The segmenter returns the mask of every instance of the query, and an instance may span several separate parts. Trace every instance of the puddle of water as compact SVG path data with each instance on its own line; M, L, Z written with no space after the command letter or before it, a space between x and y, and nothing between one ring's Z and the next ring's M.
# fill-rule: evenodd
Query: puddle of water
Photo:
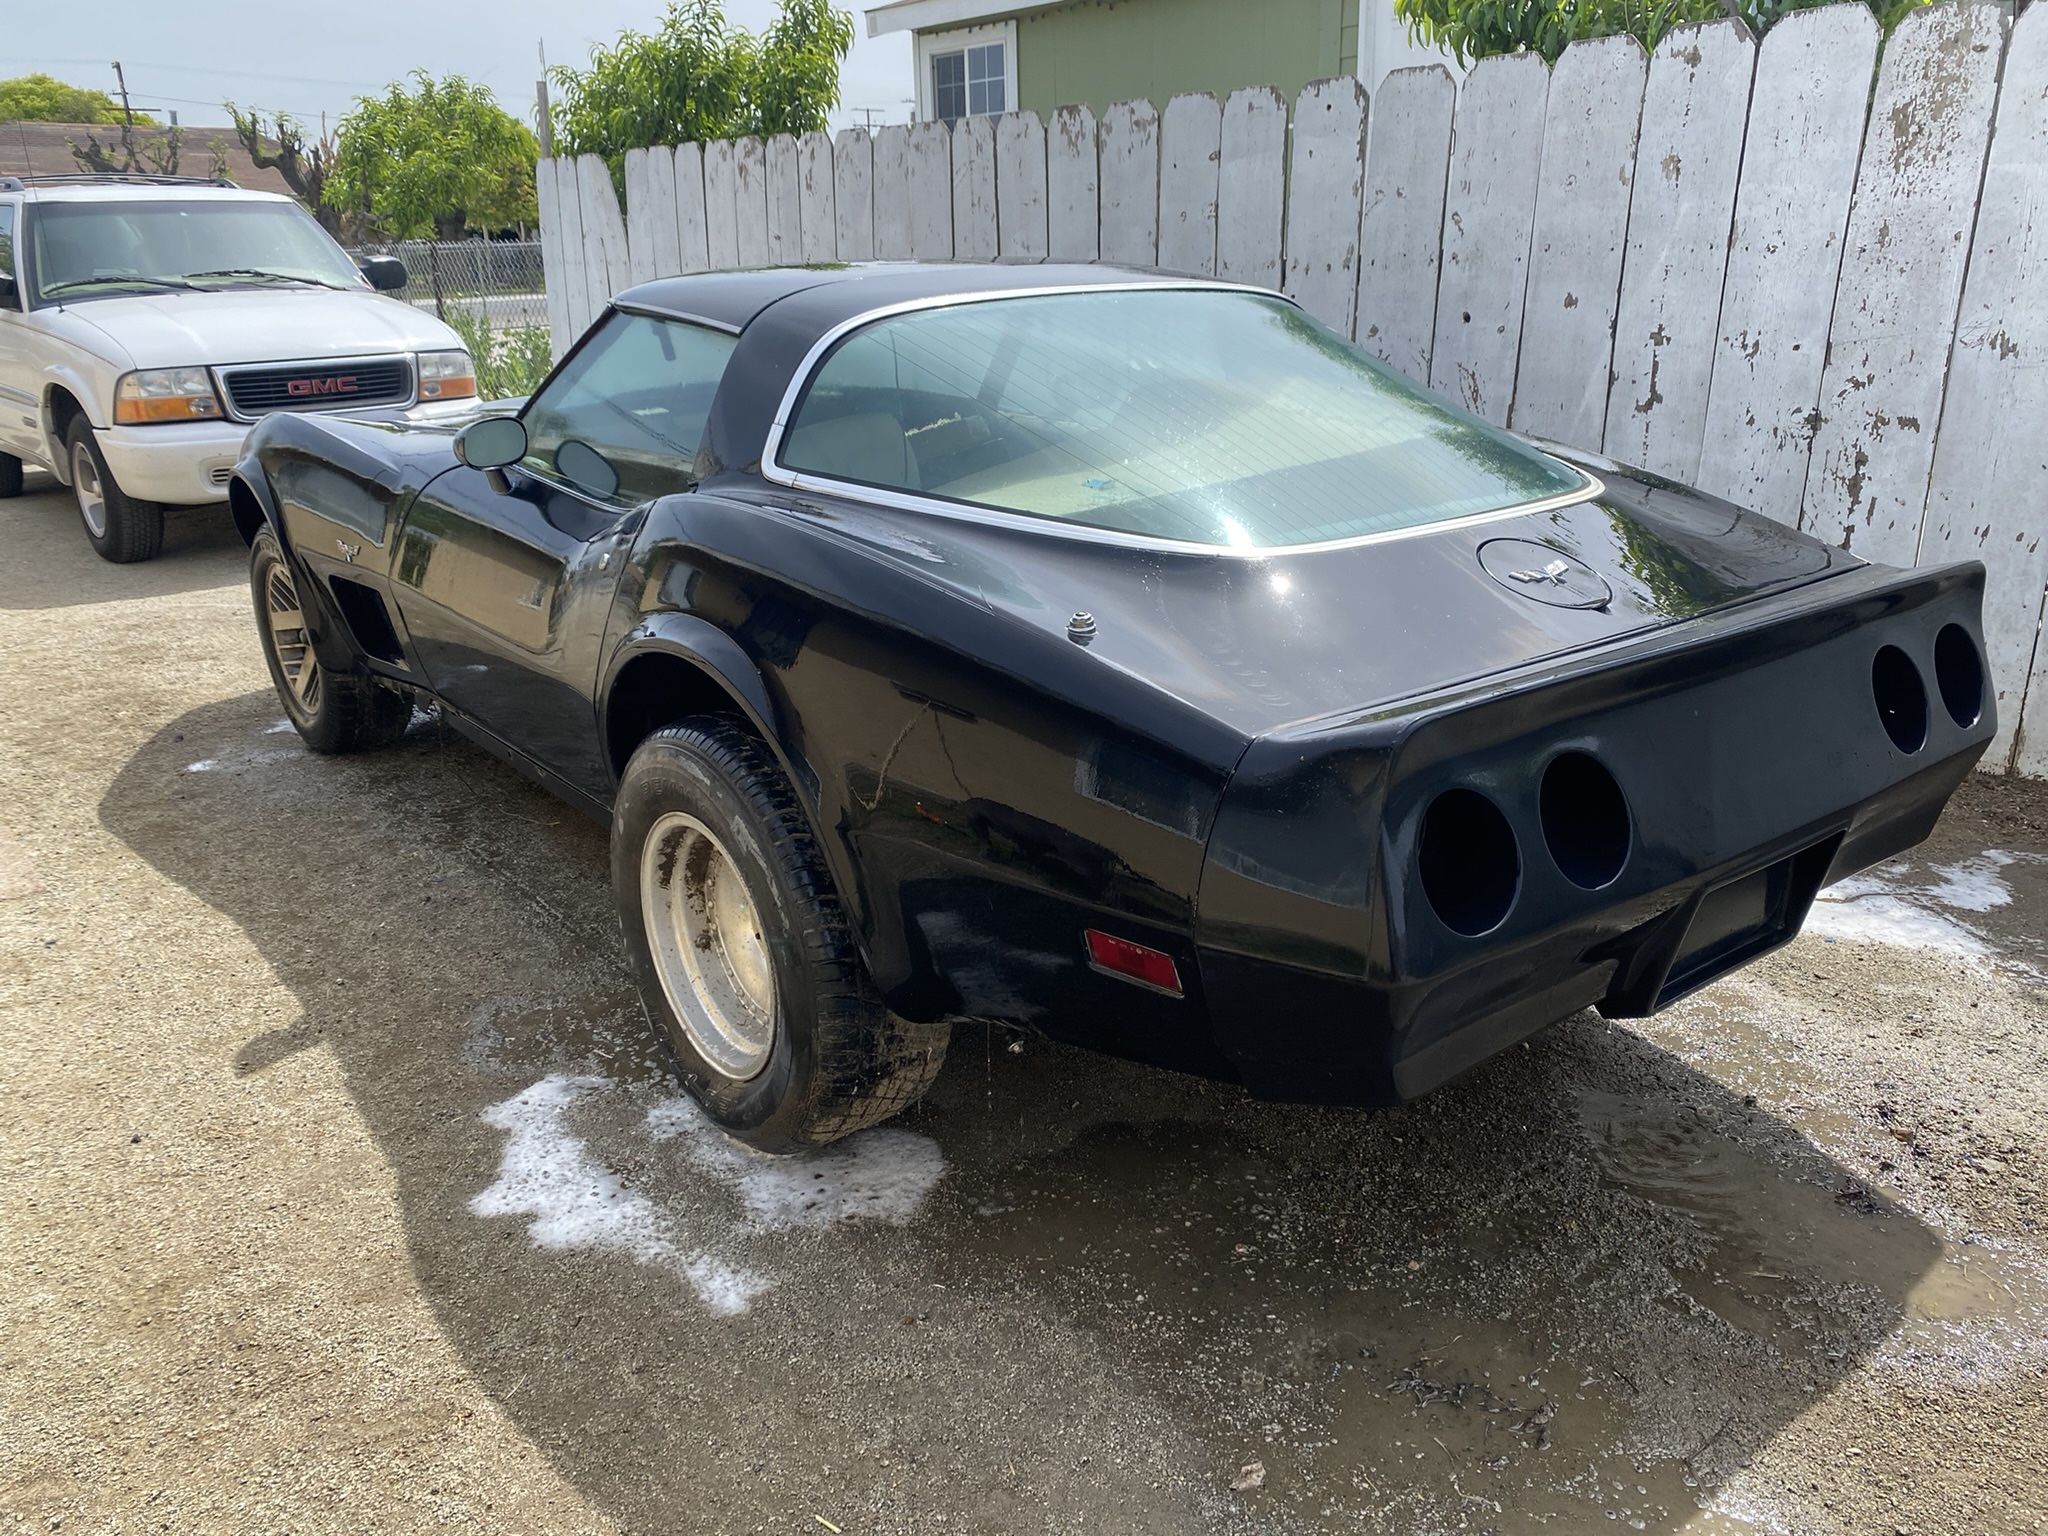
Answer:
M1822 890L1810 911L1804 931L1825 940L1896 945L1977 961L1996 960L2012 964L2012 951L2040 951L2030 900L2017 915L2003 911L2014 906L2014 874L2033 874L2032 865L2047 863L2039 855L1989 849L1952 863L1938 864L1908 858L1894 861Z

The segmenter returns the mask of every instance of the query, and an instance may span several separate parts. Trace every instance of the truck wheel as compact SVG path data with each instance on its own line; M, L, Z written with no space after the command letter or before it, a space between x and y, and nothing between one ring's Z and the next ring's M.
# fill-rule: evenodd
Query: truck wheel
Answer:
M24 466L20 458L0 453L0 500L21 495L24 482Z
M161 551L165 515L160 504L129 497L116 483L98 446L90 423L81 415L73 420L66 436L73 491L88 537L97 553L111 562L129 563L152 559Z
M396 742L406 731L412 712L411 700L365 675L333 670L321 664L311 644L293 574L272 531L266 526L254 536L251 558L251 583L260 643L279 698L299 735L313 752L331 755L378 749Z
M909 1022L890 1014L873 989L819 849L789 783L764 745L730 717L700 715L659 731L642 743L626 766L614 810L610 850L614 892L644 1005L672 1053L685 1085L712 1120L734 1136L765 1152L793 1152L815 1147L893 1116L923 1095L940 1070L949 1037L947 1024Z

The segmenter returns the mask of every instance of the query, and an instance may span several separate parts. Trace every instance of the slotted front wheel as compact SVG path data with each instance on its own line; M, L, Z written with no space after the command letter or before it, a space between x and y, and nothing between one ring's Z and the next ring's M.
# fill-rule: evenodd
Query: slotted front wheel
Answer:
M283 672L290 700L310 716L317 710L321 688L321 670L314 655L292 576L281 560L270 565L262 590L272 649Z
M270 527L256 534L251 549L251 586L260 643L279 698L293 727L312 750L327 754L351 753L389 745L403 735L413 714L410 698L363 670L341 670L323 665L316 652L310 619L294 573Z

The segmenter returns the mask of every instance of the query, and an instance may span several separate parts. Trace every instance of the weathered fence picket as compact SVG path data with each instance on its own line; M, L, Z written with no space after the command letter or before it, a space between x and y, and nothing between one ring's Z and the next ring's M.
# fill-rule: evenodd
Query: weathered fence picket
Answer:
M1046 259L1048 247L1048 174L1046 133L1036 113L1026 112L1002 117L996 127L996 188L999 258L1005 261L1036 262Z
M1747 27L1733 20L1676 29L1660 43L1651 62L1644 102L1603 443L1608 455L1689 480L1700 463L1722 291L1756 48Z
M1158 266L1168 271L1207 276L1215 272L1221 125L1221 109L1213 95L1202 93L1174 97L1167 105L1161 120L1159 196Z
M986 116L962 119L951 136L953 255L956 260L993 261L999 253L996 195L995 133L993 121Z
M1457 86L1446 67L1435 65L1394 71L1384 79L1368 129L1355 332L1360 345L1418 383L1429 384L1438 304L1446 193Z
M1367 91L1356 79L1342 78L1309 83L1297 97L1285 239L1283 290L1324 323L1347 336L1351 333L1356 301L1358 236L1363 192L1363 168L1368 109Z
M1868 124L1833 315L1801 527L1876 561L1912 566L1918 554L1947 358L1954 332L1997 89L2004 16L1994 4L1939 5L1910 13L1887 41Z
M1778 24L1760 44L1721 302L1721 316L1697 482L1701 487L1794 526L1798 523L1849 207L1880 31L1874 16L1862 5L1841 5L1794 14Z
M543 160L536 175L551 339L562 353L627 282L675 270L870 258L1115 262L1280 288L1376 356L1494 421L1659 470L1891 564L1979 557L1988 568L1984 632L2001 726L1986 767L2048 774L2048 642L2041 638L2048 546L2048 188L2048 5L2010 25L1995 5L1946 0L1909 16L1885 45L1874 97L1869 91L1880 35L1868 8L1854 3L1789 15L1759 45L1734 21L1680 29L1648 59L1625 38L1573 45L1552 71L1534 56L1486 59L1459 85L1442 66L1393 72L1370 102L1356 80L1317 82L1291 104L1267 87L1110 108L939 123L628 153L624 216L606 163L592 156Z
M820 131L807 133L798 140L798 179L801 259L806 263L830 262L836 259L838 244L837 222L835 206L836 181L833 140Z
M1508 421L1520 341L1549 76L1540 55L1485 58L1473 67L1459 96L1446 198L1441 267L1430 385L1485 419L1503 425Z
M1099 251L1099 189L1098 122L1087 106L1068 106L1057 109L1047 131L1048 186L1048 256L1055 261L1095 262Z
M1107 263L1150 267L1156 262L1157 246L1159 115L1150 102L1119 102L1108 108L1100 124L1100 259Z
M834 208L836 240L835 258L844 261L867 261L875 257L874 195L874 149L872 136L859 130L851 129L841 131L833 145Z
M708 265L711 270L724 270L740 266L738 240L737 140L719 140L704 145L704 169Z
M1281 283L1288 107L1280 92L1268 86L1235 90L1223 106L1220 125L1216 225L1216 275L1227 280L1277 289Z
M1512 424L1517 430L1567 443L1597 443L1602 437L1647 59L1635 38L1621 37L1578 42L1567 48L1553 71L1546 110Z
M879 130L873 138L873 255L880 260L906 260L912 255L909 128L892 124ZM950 207L950 186L946 192Z

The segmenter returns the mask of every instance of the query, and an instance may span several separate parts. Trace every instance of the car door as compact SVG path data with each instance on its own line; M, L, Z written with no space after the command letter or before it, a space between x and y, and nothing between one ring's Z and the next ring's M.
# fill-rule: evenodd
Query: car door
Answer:
M38 428L39 390L33 353L28 343L25 295L18 289L21 280L16 252L18 204L0 198L0 275L16 278L17 292L10 298L0 298L0 451L19 458L42 459Z
M610 602L646 502L689 488L713 396L736 338L723 330L649 314L615 310L595 327L521 414L529 439L525 459L500 473L460 467L438 476L417 498L402 528L393 567L393 591L420 667L445 704L592 796L609 796L609 772L598 738L594 693Z

